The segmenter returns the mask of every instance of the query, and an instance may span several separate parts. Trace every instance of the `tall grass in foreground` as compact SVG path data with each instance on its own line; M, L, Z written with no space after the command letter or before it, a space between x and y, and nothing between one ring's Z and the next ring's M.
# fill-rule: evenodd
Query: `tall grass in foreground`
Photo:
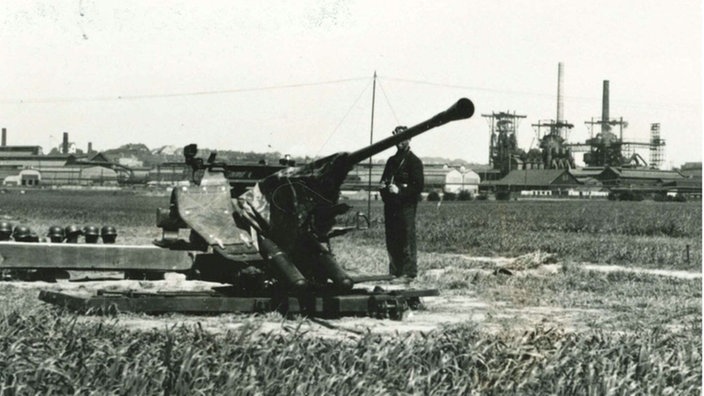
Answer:
M700 394L702 380L700 327L684 329L676 333L656 329L626 334L591 332L570 334L539 328L520 336L483 334L466 325L427 334L410 334L391 337L369 334L353 339L329 339L312 337L295 330L287 334L258 334L253 327L216 336L196 328L177 327L147 332L133 332L122 329L114 320L84 323L56 311L39 308L31 311L10 310L0 313L0 394L229 394L467 394L472 392L481 394Z

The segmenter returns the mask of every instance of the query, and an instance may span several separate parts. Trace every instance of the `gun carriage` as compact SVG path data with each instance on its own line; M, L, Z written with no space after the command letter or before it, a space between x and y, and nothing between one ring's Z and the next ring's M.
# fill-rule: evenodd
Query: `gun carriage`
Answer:
M340 188L345 178L354 165L403 141L446 123L471 117L475 106L469 99L462 98L450 108L413 127L356 151L337 153L303 165L272 168L259 166L239 167L218 162L214 154L206 160L197 157L197 145L185 146L184 156L194 175L194 185L173 188L169 207L157 211L156 225L163 230L162 237L151 246L116 245L114 237L104 243L73 243L0 241L0 269L77 270L101 270L124 271L128 275L160 275L166 272L183 272L187 278L218 282L229 285L198 293L116 292L102 290L91 296L78 296L63 292L41 291L40 298L44 301L83 311L111 309L151 313L174 312L202 313L279 311L283 313L330 317L353 315L400 318L409 306L419 304L419 297L437 295L438 290L405 288L393 290L387 287L359 288L360 283L390 280L388 275L350 275L336 260L331 248L331 239L361 227L367 218L358 213L356 226L337 227L334 219L352 209L349 205L339 202ZM247 172L260 178L253 187L245 191L233 188L226 175L234 171Z

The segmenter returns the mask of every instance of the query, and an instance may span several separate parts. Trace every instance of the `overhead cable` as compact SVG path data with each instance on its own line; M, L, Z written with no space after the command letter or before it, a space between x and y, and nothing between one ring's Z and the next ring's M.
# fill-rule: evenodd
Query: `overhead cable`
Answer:
M360 93L353 103L349 108L346 113L330 134L328 136L325 141L321 146L316 154L317 157L322 150L327 144L329 141L335 134L339 128L359 101L364 93L366 92L373 81L370 81L364 88ZM368 76L366 79L369 80Z
M391 112L396 122L396 124L399 124L399 121L394 109L390 102L390 101L382 85L380 80L378 80L380 89L381 89L382 93Z
M421 85L425 85L457 89L464 89L510 95L517 95L541 97L549 98L553 99L556 95L552 93L543 93L523 91L504 90L482 87L440 83L418 80L406 79L400 78L386 77L386 80L416 84ZM629 106L633 106L637 107L642 106L649 107L654 106L680 108L684 107L690 107L694 109L698 109L697 105L689 103L664 103L618 100L612 100L612 103L624 104ZM585 97L565 95L563 98L581 101L601 101L601 96L597 97Z
M295 88L336 84L369 79L366 77L361 77L359 78L353 78L316 82L300 83L244 88L238 88L219 90L185 92L133 95L102 96L90 97L45 98L9 99L0 99L0 103L13 103L17 104L28 103L51 103L74 102L108 101L123 100L132 100L162 98L197 96L216 95L235 93L274 90Z

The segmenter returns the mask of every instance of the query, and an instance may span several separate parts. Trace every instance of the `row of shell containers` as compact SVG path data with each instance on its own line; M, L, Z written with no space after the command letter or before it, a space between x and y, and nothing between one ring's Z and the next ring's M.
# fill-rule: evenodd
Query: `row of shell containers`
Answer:
M114 226L104 226L100 229L95 226L86 226L82 228L75 225L70 225L65 227L57 226L53 226L49 227L46 237L41 237L27 226L21 225L14 226L8 222L0 222L0 241L32 242L75 243L79 243L80 236L84 236L85 243L97 243L102 237L102 242L106 244L112 244L116 242L117 232Z

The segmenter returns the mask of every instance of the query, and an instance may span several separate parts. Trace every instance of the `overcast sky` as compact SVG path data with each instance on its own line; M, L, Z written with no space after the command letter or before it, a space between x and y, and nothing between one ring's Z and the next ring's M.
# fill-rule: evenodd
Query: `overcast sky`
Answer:
M581 143L590 136L585 121L601 116L602 80L610 80L612 118L623 117L629 124L623 136L629 141L647 141L651 123L660 122L667 165L679 166L686 161L702 161L702 13L700 0L626 0L290 1L50 1L4 0L0 3L0 126L8 129L8 145L41 145L45 152L60 143L62 132L69 132L70 140L85 149L89 141L98 151L129 143L143 143L150 147L196 143L201 147L250 151L271 151L310 156L355 150L370 142L373 76L377 72L374 140L385 138L396 124L414 125L451 106L459 97L469 97L478 108L473 119L451 123L413 139L411 146L418 155L458 158L481 163L488 163L489 123L480 115L504 110L526 115L519 128L519 145L526 150L537 145L533 123L556 117L557 62L564 62L565 119L575 125L568 140Z

